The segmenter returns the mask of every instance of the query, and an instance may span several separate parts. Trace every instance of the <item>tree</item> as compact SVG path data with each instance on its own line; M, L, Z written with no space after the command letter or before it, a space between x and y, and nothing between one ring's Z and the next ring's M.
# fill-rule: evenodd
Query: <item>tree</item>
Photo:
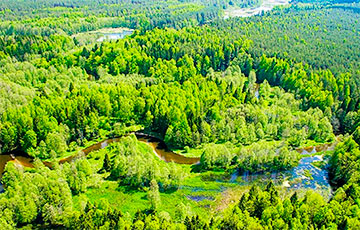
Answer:
M148 192L148 199L150 202L152 211L153 210L157 210L161 202L160 196L158 183L157 183L155 179L152 179L150 183L150 188Z
M358 126L355 130L352 135L354 140L356 141L359 146L360 144L360 126Z
M104 158L103 165L102 169L106 171L106 172L110 172L112 167L112 163L111 161L108 153L106 153Z
M67 147L65 139L60 133L56 132L52 132L47 135L45 143L48 150L49 151L54 150L58 155L63 153L66 151Z
M25 134L22 141L22 148L26 151L30 148L35 148L37 145L37 137L36 133L32 130L28 130Z

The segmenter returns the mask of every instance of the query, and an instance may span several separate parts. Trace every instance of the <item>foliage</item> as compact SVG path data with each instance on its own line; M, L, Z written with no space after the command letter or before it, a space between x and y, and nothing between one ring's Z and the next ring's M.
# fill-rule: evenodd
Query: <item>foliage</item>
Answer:
M150 187L150 190L156 190L155 188L154 181L158 183L162 191L178 186L183 177L182 171L179 166L168 164L159 160L154 154L152 150L145 144L138 141L134 135L123 137L119 142L114 144L105 150L111 157L111 161L110 178L113 179L118 180L120 185L134 187L132 188Z
M359 229L359 180L360 139L359 88L359 5L329 2L325 4L301 4L279 8L257 17L222 20L222 10L227 8L256 6L262 2L257 0L115 1L41 0L37 1L3 0L0 4L0 150L3 153L20 150L34 157L34 169L25 169L15 161L7 164L2 180L5 190L0 196L0 228L10 229L24 227L82 229ZM286 170L296 166L300 155L293 149L309 141L316 143L334 142L335 133L353 134L339 143L330 157L328 168L335 192L329 201L310 190L302 197L296 193L290 197L281 195L271 182L264 190L254 186L240 198L239 202L220 215L209 213L199 216L192 213L183 194L171 215L159 209L182 184L191 183L204 186L202 179L225 170L255 173ZM139 142L134 135L127 135L118 142L98 151L95 158L74 157L72 161L61 165L53 163L51 169L43 165L39 159L57 159L101 138L119 136L138 129L157 134L171 148L186 148L186 153L196 147L202 153L198 173L185 174L184 166L164 162L155 155L147 143ZM97 197L101 197L108 184L115 184L115 189L129 193L138 191L149 207L138 211L134 218L127 216L104 200L73 203L73 198L83 199L90 190L100 193ZM81 46L73 34L109 27L128 27L136 30L130 37L112 42L108 41ZM191 178L183 183L184 177Z
M208 21L220 18L222 14L222 10L231 7L249 7L259 5L262 0L234 0L230 1L218 0L188 0L184 1L180 0L168 1L143 0L135 1L113 1L107 0L95 1L87 0L83 1L75 0L53 0L47 1L43 0L37 1L5 0L0 2L0 17L2 22L0 24L1 34L12 35L12 34L23 35L46 35L64 33L71 35L81 32L89 31L107 27L126 27L147 30L155 28L161 28L170 27L179 28L192 25L204 24Z

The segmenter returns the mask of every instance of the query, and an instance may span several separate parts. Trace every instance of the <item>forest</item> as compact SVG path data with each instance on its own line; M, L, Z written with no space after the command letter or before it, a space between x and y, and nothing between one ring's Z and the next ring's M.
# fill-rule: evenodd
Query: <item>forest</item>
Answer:
M86 0L2 0L0 7L0 229L290 229L360 229L360 60L360 6L358 1L294 1L250 17L224 17L224 10L252 9L266 5L267 0L176 0L172 1Z

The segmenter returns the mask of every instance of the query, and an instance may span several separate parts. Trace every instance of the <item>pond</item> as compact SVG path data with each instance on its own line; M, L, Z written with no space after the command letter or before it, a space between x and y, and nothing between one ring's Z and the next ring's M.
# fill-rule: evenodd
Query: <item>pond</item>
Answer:
M98 42L102 42L106 40L116 40L125 38L125 37L130 35L134 32L131 30L123 30L122 32L118 33L103 33L101 37L96 40Z
M189 198L188 199L198 202L206 200L210 200L211 201L215 200L214 197L210 196L198 195L189 195L185 197Z
M271 10L276 6L285 5L289 4L290 0L263 0L262 4L258 7L252 8L230 9L225 11L225 14L224 19L227 19L233 17L248 17L256 15L258 15L262 12L270 11Z

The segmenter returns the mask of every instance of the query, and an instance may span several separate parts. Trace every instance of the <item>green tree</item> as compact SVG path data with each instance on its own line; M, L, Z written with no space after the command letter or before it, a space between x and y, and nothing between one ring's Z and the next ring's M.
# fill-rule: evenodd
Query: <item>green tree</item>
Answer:
M108 153L106 153L104 158L103 165L102 169L106 171L106 172L110 172L112 168L112 163L111 161Z
M161 202L160 194L159 192L159 188L158 184L155 179L152 179L150 182L150 187L147 195L150 202L151 208L152 210L156 210L158 209Z
M63 153L67 150L67 147L65 139L60 133L56 132L52 132L47 135L45 143L48 150L48 151L52 151L51 150L55 152L59 155Z

